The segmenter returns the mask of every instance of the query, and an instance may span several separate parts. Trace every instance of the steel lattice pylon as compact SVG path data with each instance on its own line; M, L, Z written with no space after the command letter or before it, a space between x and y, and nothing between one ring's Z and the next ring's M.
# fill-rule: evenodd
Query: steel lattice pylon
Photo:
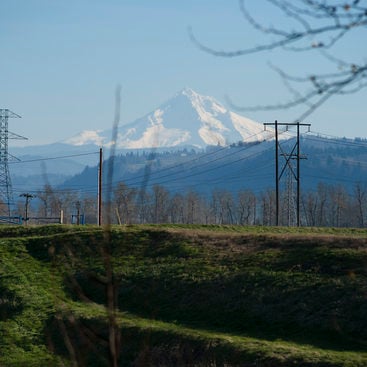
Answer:
M0 206L0 210L3 215L11 216L11 206L13 202L13 196L12 187L8 164L12 157L8 151L8 139L27 139L19 135L9 132L8 127L8 118L20 118L20 116L13 112L8 109L0 109Z
M279 192L279 183L286 170L288 175L286 190L287 194L287 207L288 216L287 221L288 225L293 224L294 208L295 206L296 221L296 225L300 227L300 160L306 158L301 156L300 151L300 127L305 126L310 129L311 124L298 122L292 123L279 123L276 119L274 123L264 123L265 130L267 125L275 126L275 161L276 195L276 213L275 218L277 227L280 224L279 219L280 219L279 202L280 193ZM278 132L278 126L285 126L287 132L289 127L294 126L297 128L296 142L293 146L290 153L285 153L279 143ZM279 171L279 150L284 159L283 165L280 173ZM296 184L296 191L295 200L294 202L293 185L294 180ZM297 162L295 168L291 163L293 159Z

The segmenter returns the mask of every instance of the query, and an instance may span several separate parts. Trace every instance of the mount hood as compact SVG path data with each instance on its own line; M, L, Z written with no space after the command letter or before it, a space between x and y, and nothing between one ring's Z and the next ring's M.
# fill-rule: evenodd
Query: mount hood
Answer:
M241 141L251 142L260 141L265 138L262 124L239 115L227 109L212 97L201 95L189 88L184 88L173 97L148 114L132 122L119 127L117 137L116 148L121 149L161 148L168 147L191 146L202 148L208 145L217 145L224 146ZM87 130L63 142L63 143L79 146L90 144L107 147L112 144L111 140L112 132L108 130L91 131Z

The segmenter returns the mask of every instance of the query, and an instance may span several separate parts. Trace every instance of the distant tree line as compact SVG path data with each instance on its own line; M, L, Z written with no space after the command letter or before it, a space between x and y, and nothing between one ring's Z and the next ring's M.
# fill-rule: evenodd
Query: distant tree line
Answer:
M172 194L162 186L155 185L150 192L141 193L137 189L129 187L121 182L114 190L114 199L117 221L122 224L145 223L203 224L252 225L275 225L275 192L271 189L256 195L252 190L242 190L235 194L223 189L214 190L209 197L193 191ZM356 184L353 193L349 193L343 185L328 185L320 183L315 191L304 193L301 199L301 220L303 226L361 227L366 225L367 206L367 186L360 184ZM281 225L291 225L290 218L296 214L291 212L295 208L289 202L288 194L284 190L281 194L280 221Z
M209 196L193 191L171 193L164 186L156 185L144 191L121 182L114 187L111 199L111 205L104 205L103 209L110 208L110 216L112 224L144 224L151 223L238 225L275 225L275 190L269 190L259 193L244 189L234 194L228 190L222 189L213 190ZM301 200L301 226L362 227L367 226L367 186L360 183L356 184L352 192L348 192L344 186L320 183L316 190L303 193ZM95 195L85 197L80 199L77 192L68 190L59 191L52 189L51 185L46 185L43 191L38 194L29 210L30 218L42 218L37 223L47 223L47 218L56 218L63 211L63 223L72 223L78 210L87 224L95 224L97 216L97 201ZM284 190L281 194L279 223L286 226L292 225L293 207L288 193ZM24 202L18 202L18 212L24 213ZM103 217L107 218L107 213L102 211Z

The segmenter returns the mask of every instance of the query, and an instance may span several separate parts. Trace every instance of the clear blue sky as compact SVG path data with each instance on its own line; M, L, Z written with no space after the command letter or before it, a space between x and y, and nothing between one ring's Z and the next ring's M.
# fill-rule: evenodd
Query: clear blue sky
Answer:
M149 112L184 87L190 87L202 94L213 96L224 103L226 94L238 105L252 105L281 102L290 98L280 78L266 65L270 62L297 75L322 69L326 66L317 54L292 54L281 50L231 59L214 57L199 50L189 39L187 29L190 25L199 39L209 46L229 50L260 43L261 39L246 23L240 13L237 0L8 0L0 0L0 45L0 108L8 108L21 115L22 119L10 121L10 130L29 138L27 145L50 143L68 138L86 129L108 129L113 124L114 92L117 83L122 85L122 123L127 123ZM358 94L335 98L328 102L306 120L312 124L314 130L333 135L353 137L367 137L367 90ZM365 31L345 41L336 51L350 60L366 60ZM298 117L300 110L240 113L259 122L279 120L290 121ZM276 24L284 21L263 5L264 1L257 1L253 11L266 22Z

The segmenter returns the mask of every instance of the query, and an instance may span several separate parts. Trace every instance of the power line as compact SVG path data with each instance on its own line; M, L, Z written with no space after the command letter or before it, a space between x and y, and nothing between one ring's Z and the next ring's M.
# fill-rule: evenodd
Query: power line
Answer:
M156 171L152 172L150 176L158 175L166 171L176 168L191 164L193 162L199 161L207 157L229 149L227 146L216 149L212 152L206 153L198 157L188 161ZM239 149L237 148L233 151L219 157L200 164L193 167L190 166L190 170L196 170L202 167L212 164L213 162L222 160L238 153L255 147L267 142L265 138L263 141L255 145L247 145L244 147ZM90 192L95 192L95 185L89 187L91 188L86 190L86 185L76 185L74 189L69 187L68 190L62 189L58 190L58 189L53 190L56 194L57 192L64 193L68 191L80 192L81 190L85 193ZM159 182L155 181L154 183L149 185L150 186L158 184L169 183L167 182L177 181L177 173L173 172L162 176L156 177L155 180L160 180L168 177L173 177L173 181L169 179L164 181ZM143 182L137 179L144 177L144 174L139 176L130 178L131 179L126 179L122 182L132 185L138 185ZM222 167L247 159L254 155L261 154L267 150L267 149L245 157L238 160L227 163L221 166ZM210 169L194 173L187 176L188 177L196 176L213 170L218 168L210 168ZM113 182L114 184L122 181L120 179ZM246 139L249 139L258 134L254 134ZM84 153L87 154L96 154L93 152L91 153ZM34 192L39 192L39 190L34 190ZM185 178L180 176L179 180L180 179ZM79 156L77 155L70 155L73 156Z
M98 154L100 153L96 151L97 152L81 153L77 154L60 156L56 157L51 157L39 158L30 160L22 161L23 160L10 162L8 163L16 164L29 163L41 161L55 160L60 159L77 157L82 156L84 156Z
M182 179L198 176L212 171L218 167L210 168L207 170L203 169L198 172L193 172L187 176L176 172L162 174L171 170L180 168L191 165L194 162L199 162L206 158L213 156L214 158L189 168L192 171L196 171L217 162L222 161L242 151L252 148L254 146L246 146L239 149L237 148L227 154L224 154L216 158L215 155L219 154L225 150L230 149L227 147L222 147L201 155L190 160L171 166L163 168L158 171L152 171L149 178L154 178L154 183L149 185L150 186L157 184L163 184L176 181ZM54 189L54 193L63 192L81 192L86 193L96 191L95 185L86 186L84 185L78 185L67 189ZM49 160L98 154L98 152L85 153L59 156L57 157L50 157L11 163L26 163L45 160ZM346 142L338 140L337 141L324 139L326 143L367 147L367 145L360 142ZM144 175L137 176L125 179L124 182L131 185L138 185L143 182L138 179L144 177ZM224 167L252 157L252 155L222 164L220 167ZM214 182L215 183L228 180L236 179L240 176L233 175L226 178L219 179ZM319 141L316 136L314 139L308 135L306 139L311 140ZM289 139L283 141L281 145L289 143ZM269 140L265 140L261 143L257 144L256 147ZM120 182L123 180L120 179L113 182L115 183ZM39 192L40 190L35 189L31 192ZM261 153L265 152L267 150L263 150ZM354 161L354 163L358 163L358 161ZM27 184L27 192L29 187ZM205 180L202 180L204 185Z
M165 172L173 169L183 167L192 164L192 162L199 161L207 157L218 153L224 150L228 150L228 147L223 147L212 152L206 153L196 158L171 166L162 169L158 171L153 171L150 175L150 180L154 176L159 175ZM238 153L254 147L254 145L246 146L240 149L236 149L228 154L222 155L219 157L200 164L195 166L189 166L190 170L195 170L201 167L204 167L213 163L217 161L222 160ZM140 175L134 177L128 178L123 180L124 183L132 185L141 185L143 181L138 180L142 178L144 179L146 175ZM178 173L174 172L153 178L156 180L160 180L164 178L170 177L174 177L175 182ZM189 175L189 177L201 174L207 171L201 171L201 172ZM172 180L168 180L161 182L156 182L153 184L158 184L170 182ZM115 184L122 181L119 179L112 182ZM85 185L79 185L76 187L84 187L85 189ZM238 161L233 161L228 164L236 163ZM247 159L249 157L246 157L239 160ZM259 143L260 144L266 141L265 139L264 141ZM95 189L91 189L91 191L95 191ZM248 137L249 140L252 136Z
M164 176L159 177L156 179L160 179L168 177L173 177L172 179L168 179L163 181L156 181L148 186L156 185L160 185L179 180L185 179L196 176L204 174L218 169L218 167L212 167L205 170L201 170L200 172L196 172L179 176L175 173ZM239 159L223 164L219 167L223 168L233 164L241 161L246 160L254 156L262 154L266 151L273 148L271 146L267 149L259 151L261 152L256 152L248 156L243 157ZM238 150L230 153L229 154L201 164L190 168L191 171L213 163L229 156L236 154L238 154ZM136 178L132 178L124 181L125 183L129 183L132 185L136 185L141 184L141 181L136 181ZM240 150L242 151L247 150L252 148L255 146L248 146Z
M210 152L203 154L196 158L178 164L163 168L158 171L154 171L150 173L150 179L154 175L158 175L163 172L182 167L184 166L203 159L209 156L217 154L225 150L231 149L227 146L219 148L215 148L212 152ZM240 151L246 150L252 147L252 146L246 146L228 154L222 155L216 159L207 161L200 164L190 168L195 169L225 158L232 155L236 154ZM140 178L144 178L146 175L140 175L124 181L125 183L129 183L130 180L134 181ZM243 142L245 142L258 135L258 133L250 136L246 138ZM168 177L171 175L175 175L175 173L158 177L158 179ZM261 142L257 143L261 145Z

